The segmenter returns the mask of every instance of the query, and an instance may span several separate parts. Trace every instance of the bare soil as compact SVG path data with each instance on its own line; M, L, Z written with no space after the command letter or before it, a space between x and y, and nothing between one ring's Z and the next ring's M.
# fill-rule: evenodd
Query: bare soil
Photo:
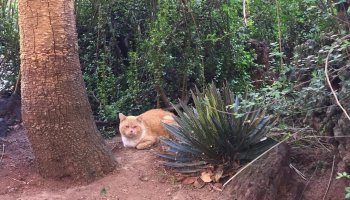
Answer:
M263 199L290 200L317 200L321 199L332 200L343 200L345 195L344 189L350 183L334 179L338 170L336 157L333 164L333 152L321 147L313 147L305 145L292 146L290 158L292 165L304 175L304 179L293 170L292 174L284 177L277 174L278 170L269 175L262 175L269 169L278 168L277 165L271 166L267 165L277 158L273 152L269 156L261 158L241 174L222 192L209 184L200 189L193 186L183 184L177 175L166 169L160 164L160 160L154 153L157 149L145 150L137 150L124 148L119 137L106 141L112 150L119 164L114 172L90 184L78 184L68 180L50 180L44 179L37 173L31 148L23 129L19 124L11 127L9 134L5 137L0 137L0 200L91 200L95 199L112 200L188 200L225 200L229 199L246 200L259 200L259 198L247 198L254 193L259 197L259 193L275 193L274 197ZM268 189L263 185L272 180L276 180L277 175L281 184L287 185L281 189L276 185ZM244 197L240 199L234 198L238 196Z
M266 155L255 162L236 178L234 182L229 187L224 189L232 192L233 200L322 200L343 200L345 196L345 187L349 185L349 181L341 180L336 180L336 173L340 171L337 165L338 160L334 155L331 145L324 146L317 144L318 142L313 141L307 145L301 144L294 144L291 149L289 145L283 143Z
M11 200L15 199L20 200L79 200L101 199L122 200L145 200L149 199L154 200L203 200L226 199L230 198L228 192L220 192L215 190L209 184L200 189L195 188L191 185L183 185L172 172L171 174L159 164L159 159L153 153L155 149L146 150L125 149L122 145L119 137L106 141L111 148L119 164L116 170L111 174L87 185L79 185L68 180L62 180L58 181L42 179L37 173L30 145L24 131L20 125L15 125L6 138L0 138L0 200Z

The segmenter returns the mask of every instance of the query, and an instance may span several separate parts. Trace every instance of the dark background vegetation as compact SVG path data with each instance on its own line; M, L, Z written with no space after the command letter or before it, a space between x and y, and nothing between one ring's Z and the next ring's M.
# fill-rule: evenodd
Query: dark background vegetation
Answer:
M148 109L157 107L168 108L170 102L177 104L178 99L185 100L196 84L200 89L212 81L219 86L226 82L234 93L250 96L243 104L259 104L265 106L272 112L280 114L279 126L295 125L310 126L319 130L321 134L333 134L333 129L341 114L335 103L325 82L324 70L326 57L329 53L329 70L330 80L342 103L349 109L349 61L349 41L347 37L349 26L347 11L349 2L341 0L337 1L313 0L247 0L245 10L241 1L231 0L153 0L149 1L125 0L76 0L76 14L81 66L90 102L97 120L101 122L111 122L116 120L116 113L121 112L128 114L138 114ZM19 46L16 0L0 0L0 81L2 94L14 91L19 71ZM107 137L115 134L114 127L102 126L101 130Z
M173 127L172 132L178 139L187 138L177 143L171 140L162 140L171 150L162 156L169 159L168 166L179 166L178 153L183 150L183 160L206 161L211 160L233 164L243 153L256 148L265 151L264 142L288 141L291 147L305 152L300 156L301 160L317 160L312 164L304 164L311 169L316 165L315 172L318 168L319 162L332 163L328 160L310 154L318 154L320 145L332 153L334 165L336 155L337 171L350 173L350 118L347 114L350 110L350 64L349 60L350 42L350 20L348 11L350 0L175 0L152 0L148 1L126 0L75 0L76 19L81 67L90 103L98 126L104 137L113 137L117 132L117 113L137 115L149 109L158 107L173 110L171 103L178 105L180 99L185 102L180 106L186 114L177 111L181 119L177 121L181 125L185 124L187 129ZM19 39L17 19L17 0L0 0L0 136L10 125L20 121L20 106ZM276 176L276 165L272 164L267 170L266 177ZM246 173L255 180L246 182L250 189L253 182L259 185L254 173ZM273 123L272 139L262 140ZM267 122L272 115L277 116L276 123ZM211 92L200 94L211 83ZM259 108L260 118L251 108ZM198 110L191 110L186 104L194 105ZM220 88L223 97L219 97L216 88ZM273 189L269 190L262 184L263 191L277 191ZM346 195L350 196L350 187L346 187ZM190 97L190 90L198 91ZM239 103L233 100L233 96L238 97ZM243 110L244 113L238 113L234 110ZM203 162L199 162L201 170ZM193 153L188 158L188 152ZM176 158L173 164L171 158ZM189 165L185 163L186 170Z

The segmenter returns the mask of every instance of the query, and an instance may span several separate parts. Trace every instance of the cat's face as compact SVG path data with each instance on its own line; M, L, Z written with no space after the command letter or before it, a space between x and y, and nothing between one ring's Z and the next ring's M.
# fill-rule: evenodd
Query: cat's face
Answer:
M119 117L120 121L119 130L122 135L129 138L136 138L142 135L142 122L140 117L130 116L126 116L121 113L119 113Z

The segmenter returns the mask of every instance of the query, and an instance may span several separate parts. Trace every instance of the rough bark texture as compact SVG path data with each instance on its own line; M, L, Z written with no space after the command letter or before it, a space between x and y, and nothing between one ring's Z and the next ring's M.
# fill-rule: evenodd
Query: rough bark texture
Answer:
M265 76L267 75L273 80L275 79L275 75L270 73L269 71L270 67L269 58L269 50L268 46L265 42L254 39L250 39L249 41L250 47L254 49L257 56L256 59L255 63L264 66L259 68L258 68L254 66L251 70L252 78L253 83L255 87L260 87L264 82Z
M21 86L22 96L22 115L23 123L32 146L40 174L45 177L60 178L67 177L77 180L91 181L95 178L112 171L115 167L116 163L109 150L106 146L96 127L86 93L79 62L73 0L19 0L19 17L22 82Z
M335 0L333 1L337 11L337 17L339 24L343 30L346 30L348 34L350 31L349 20L349 16L348 12L347 12L350 5L350 0Z

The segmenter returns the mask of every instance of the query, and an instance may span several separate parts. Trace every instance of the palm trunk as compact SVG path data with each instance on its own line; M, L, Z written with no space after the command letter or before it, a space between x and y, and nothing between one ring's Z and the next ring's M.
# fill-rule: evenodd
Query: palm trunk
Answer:
M111 171L115 168L116 163L110 151L105 144L95 125L85 88L79 62L73 0L19 0L19 17L22 84L21 82L22 102L22 113L23 123L32 146L36 161L38 165L40 174L45 177L61 178L66 177L89 181Z

